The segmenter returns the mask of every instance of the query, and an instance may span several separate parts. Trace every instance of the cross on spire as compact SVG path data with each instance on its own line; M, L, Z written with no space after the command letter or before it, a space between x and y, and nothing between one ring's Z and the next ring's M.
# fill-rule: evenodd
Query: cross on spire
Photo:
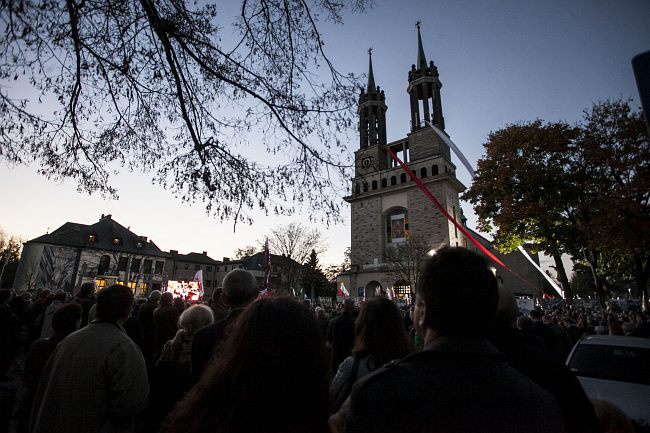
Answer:
M421 22L420 20L417 20L415 25L418 30L420 30Z

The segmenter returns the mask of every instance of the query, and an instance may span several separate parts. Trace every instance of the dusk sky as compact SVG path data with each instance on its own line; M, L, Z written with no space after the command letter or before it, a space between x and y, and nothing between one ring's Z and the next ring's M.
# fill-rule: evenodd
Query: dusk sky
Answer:
M420 20L425 54L438 67L442 84L442 101L447 133L474 166L483 153L483 145L488 134L511 123L534 120L577 122L593 103L609 99L632 99L635 108L640 105L630 61L633 56L650 49L650 0L593 1L527 0L481 1L377 1L375 7L366 13L346 16L342 26L323 25L327 53L340 71L366 74L368 62L367 49L372 46L375 81L386 92L388 141L400 139L409 132L407 73L417 57L416 21ZM0 160L0 228L28 240L53 230L68 221L92 225L103 214L112 214L114 219L139 235L147 236L163 250L175 249L182 253L207 251L217 261L267 235L272 227L294 221L308 222L306 212L292 217L258 216L251 227L239 223L235 233L231 221L220 222L207 216L203 206L183 203L161 188L152 184L148 174L123 173L113 179L121 198L117 201L77 193L74 181L57 184L37 174L37 165L12 167ZM329 228L318 226L326 239L327 250L321 257L321 265L339 264L350 241L349 208L342 200L344 223ZM466 186L470 185L469 175L454 155L457 176ZM463 204L469 227L475 228L475 220L469 205ZM358 137L347 146L352 154L358 147Z

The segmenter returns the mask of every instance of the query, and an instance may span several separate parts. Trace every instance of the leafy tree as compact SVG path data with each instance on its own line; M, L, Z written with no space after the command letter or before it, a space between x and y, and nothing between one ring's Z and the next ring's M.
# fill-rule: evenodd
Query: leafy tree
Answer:
M633 111L627 101L607 101L594 104L590 111L585 111L583 126L576 148L579 154L578 162L572 167L576 171L588 171L580 186L584 190L596 192L592 207L597 210L584 229L588 232L587 248L596 249L609 256L604 260L615 263L631 259L633 266L629 268L633 272L639 296L646 289L650 270L650 142L641 111Z
M568 300L572 297L569 282L561 258L562 253L566 251L566 241L572 234L572 229L561 205L559 189L567 185L566 170L570 148L578 133L577 129L561 122L544 124L540 119L532 122L511 125L490 134L485 145L486 155L478 161L477 174L470 189L463 196L472 203L479 218L479 228L484 231L493 232L495 248L504 253L513 251L520 245L526 244L532 252L544 251L554 259L559 280Z
M12 163L39 163L40 173L55 180L73 178L79 190L117 196L109 178L121 169L151 172L155 180L184 201L203 201L208 212L222 219L251 222L249 211L256 208L268 213L291 214L299 203L305 203L329 221L339 216L339 201L332 189L349 164L345 143L336 138L341 131L348 131L355 121L357 77L338 72L325 52L319 26L323 19L340 24L345 9L364 10L368 0L332 1L327 0L243 1L232 23L224 20L214 4L181 0L145 0L123 1L97 0L26 0L0 2L0 85L0 113L4 121L0 129L0 157ZM253 130L266 139L249 148L246 136Z
M314 301L316 295L320 296L324 296L324 290L326 288L328 281L320 266L316 251L312 249L308 259L304 264L301 277L301 281L303 288L310 291L312 301Z
M421 237L412 237L404 242L389 246L386 250L386 259L387 271L391 273L397 279L410 285L412 293L415 293L417 282L423 266L428 254L431 250L433 246L431 242Z

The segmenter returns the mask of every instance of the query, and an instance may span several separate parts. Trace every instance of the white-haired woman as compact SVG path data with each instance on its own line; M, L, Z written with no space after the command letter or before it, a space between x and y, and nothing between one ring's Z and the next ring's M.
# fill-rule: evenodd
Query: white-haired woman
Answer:
M215 322L212 309L205 305L195 305L183 311L178 320L178 330L173 339L167 341L164 345L160 356L150 374L151 388L150 403L144 417L144 432L157 432L161 421L173 408L176 402L180 400L193 384L192 378L190 357L192 340L196 331Z

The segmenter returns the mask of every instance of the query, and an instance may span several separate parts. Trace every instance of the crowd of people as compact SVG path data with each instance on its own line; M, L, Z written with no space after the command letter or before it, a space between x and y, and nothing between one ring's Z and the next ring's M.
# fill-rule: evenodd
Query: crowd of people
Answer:
M9 290L0 291L1 431L56 432L315 432L627 432L632 424L612 424L611 419L626 419L614 405L589 400L577 380L563 362L572 346L583 334L602 333L650 337L646 314L642 312L595 308L569 308L562 304L521 314L511 294L500 289L484 258L465 249L448 247L428 260L418 280L414 305L401 309L385 297L372 298L358 305L349 297L338 307L316 306L287 297L260 298L254 275L243 269L232 270L209 301L192 305L168 292L152 291L147 298L135 299L130 288L116 284L96 291L93 283L84 284L73 299L63 292L15 295Z

